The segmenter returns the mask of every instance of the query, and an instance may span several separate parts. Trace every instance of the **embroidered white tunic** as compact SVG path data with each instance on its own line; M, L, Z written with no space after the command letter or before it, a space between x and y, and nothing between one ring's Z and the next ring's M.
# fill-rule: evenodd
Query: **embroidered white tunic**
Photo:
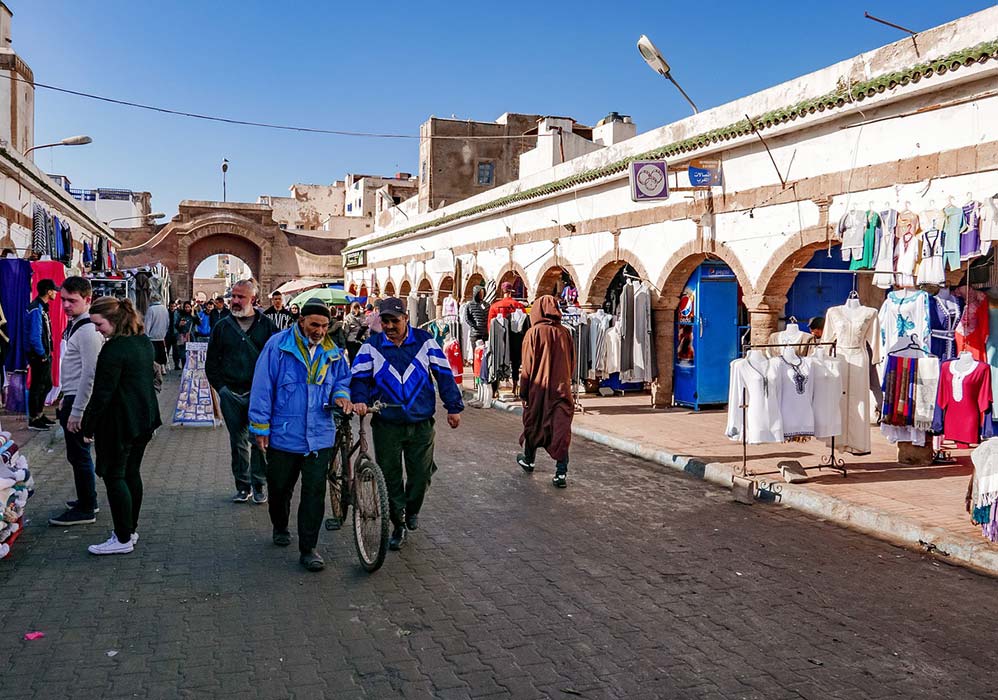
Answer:
M780 385L773 361L754 350L747 358L734 360L730 366L730 375L728 409L728 419L725 433L731 440L742 441L744 431L747 444L782 443L784 438L779 395ZM746 399L745 417L743 422L743 398Z

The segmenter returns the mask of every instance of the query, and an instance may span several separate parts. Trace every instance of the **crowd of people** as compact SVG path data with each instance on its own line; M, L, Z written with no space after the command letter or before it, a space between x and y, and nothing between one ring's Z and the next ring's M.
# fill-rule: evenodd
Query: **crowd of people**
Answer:
M300 563L311 572L325 567L316 545L325 510L326 480L336 436L333 409L364 416L377 401L385 407L371 419L375 455L387 483L392 530L388 548L398 551L419 524L419 515L434 472L436 393L440 396L450 428L458 428L465 403L447 358L430 332L410 325L404 302L396 298L371 299L366 309L355 301L343 316L317 298L286 309L280 292L273 293L265 310L258 303L258 287L252 279L234 283L228 304L220 297L200 305L193 301L166 304L153 296L144 318L126 298L94 298L89 280L70 276L59 288L50 280L42 280L28 313L32 371L29 426L44 431L57 423L44 417L44 400L49 391L53 341L47 306L59 297L68 321L63 339L61 396L55 416L63 431L76 492L64 513L49 520L54 527L94 523L99 509L95 477L103 479L114 528L108 540L88 547L92 554L126 554L134 550L143 495L141 464L145 450L161 423L157 396L172 356L174 369L182 369L187 342L207 341L205 375L217 395L229 438L236 503L268 504L274 545L289 546L291 501L300 478L302 483L297 519ZM532 308L518 389L524 404L522 446L517 462L527 472L533 471L537 451L544 447L556 462L555 486L565 487L573 403L571 398L572 344L554 297L540 297ZM514 308L509 294L490 311L482 307L482 315Z

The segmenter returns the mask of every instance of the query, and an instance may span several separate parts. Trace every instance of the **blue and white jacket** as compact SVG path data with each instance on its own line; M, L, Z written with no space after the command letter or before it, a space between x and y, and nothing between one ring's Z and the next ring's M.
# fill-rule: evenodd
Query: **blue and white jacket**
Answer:
M249 429L252 434L269 436L270 447L296 454L309 454L334 445L335 429L331 407L337 398L350 398L350 372L348 360L328 338L316 348L314 356L310 359L307 342L297 325L274 335L268 340L255 365L249 405Z
M430 334L422 329L410 327L407 337L401 346L397 346L382 333L372 334L359 350L352 367L351 395L354 402L370 404L377 400L390 404L398 404L403 408L385 408L380 415L380 420L395 423L418 423L434 416L436 403L433 384L435 378L442 402L449 414L460 413L464 408L461 391L457 386L450 366L440 347Z

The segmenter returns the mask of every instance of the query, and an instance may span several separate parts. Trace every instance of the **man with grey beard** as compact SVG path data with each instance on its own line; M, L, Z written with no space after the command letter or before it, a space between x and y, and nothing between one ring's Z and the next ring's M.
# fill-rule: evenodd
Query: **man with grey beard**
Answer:
M233 475L237 491L232 501L236 503L245 503L251 500L258 505L266 503L266 473L263 456L253 442L249 433L249 397L256 361L265 344L278 330L274 323L254 306L258 291L254 280L240 280L231 289L230 314L218 321L212 330L208 345L205 370L208 381L218 394L222 413L230 439Z

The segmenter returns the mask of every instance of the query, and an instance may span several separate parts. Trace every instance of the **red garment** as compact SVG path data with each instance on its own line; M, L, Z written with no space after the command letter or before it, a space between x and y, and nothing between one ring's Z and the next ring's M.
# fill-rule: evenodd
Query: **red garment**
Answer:
M463 360L460 345L456 340L451 339L445 342L442 349L448 361L456 382L460 386L463 382Z
M976 361L987 362L986 349L987 340L989 335L989 305L986 295L978 290L971 288L967 297L965 288L961 287L954 291L954 295L963 301L964 307L963 313L955 331L955 337L957 352L970 351Z
M937 398L937 402L944 415L944 437L962 444L976 444L980 442L980 437L983 415L990 405L992 396L990 366L982 362L977 362L974 368L962 379L962 396L959 400L955 397L953 389L953 368L959 360L946 361L941 365Z
M499 300L493 303L489 310L487 321L487 327L490 328L493 320L500 315L507 319L516 309L525 310L525 306L520 302L512 297L508 297Z
M477 382L481 375L482 363L484 358L485 346L483 345L475 347L473 355L473 365L474 377Z
M53 386L58 387L60 378L59 369L60 361L62 336L66 326L66 317L62 307L59 296L53 301L48 304L51 325L53 350L52 373ZM65 279L65 266L60 261L35 261L30 263L32 268L32 300L38 295L37 285L41 279L50 279L60 287Z

